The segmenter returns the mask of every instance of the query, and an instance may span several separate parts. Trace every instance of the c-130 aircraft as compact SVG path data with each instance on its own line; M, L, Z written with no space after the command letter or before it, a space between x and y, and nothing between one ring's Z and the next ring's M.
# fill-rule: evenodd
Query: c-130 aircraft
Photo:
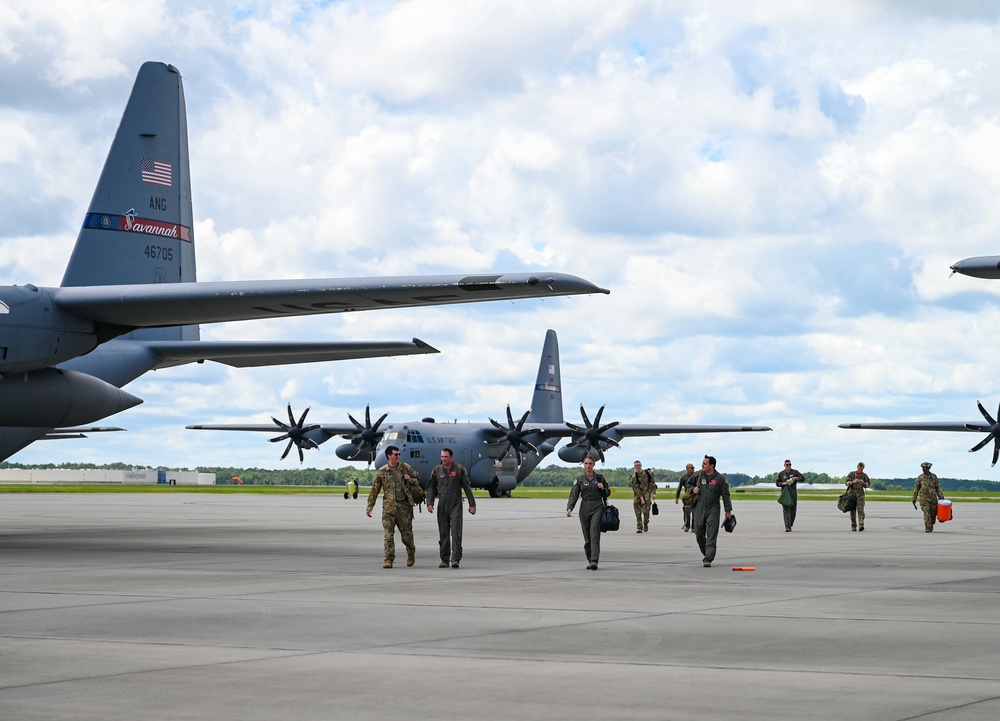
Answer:
M439 352L416 337L410 342L201 342L197 324L204 323L577 294L608 293L584 279L558 272L210 282L197 282L185 104L180 72L172 66L148 61L141 67L59 288L25 285L0 287L0 461L39 439L78 438L89 432L122 430L116 427L84 426L143 402L121 388L150 370L209 360L237 367L246 367Z
M1000 458L1000 406L995 419L986 409L981 402L977 400L977 407L984 420L961 421L858 422L838 424L841 429L954 432L971 432L987 434L981 441L969 449L969 453L979 451L993 440L993 450L991 466L995 466ZM963 259L949 266L953 273L984 279L1000 279L1000 256L980 256Z
M582 425L564 421L557 333L550 329L546 334L533 392L531 408L515 421L508 404L506 424L490 418L489 423L464 422L442 423L428 417L420 421L383 424L388 414L384 414L373 423L367 407L364 425L349 414L350 424L306 423L309 408L296 420L289 404L287 423L272 417L274 424L203 424L186 426L190 429L265 432L283 432L271 442L288 441L281 459L285 458L293 446L297 447L300 461L304 458L303 449L312 449L337 436L350 441L336 448L336 455L343 460L372 462L383 458L386 447L392 445L401 449L401 459L415 467L425 485L432 469L439 463L441 449L453 449L455 461L468 469L471 485L488 490L494 498L515 488L554 450L559 439L569 437L570 441L558 451L559 459L569 463L581 463L586 456L605 462L604 452L626 437L654 436L673 434L771 431L771 427L747 425L664 425L624 424L617 421L602 424L603 405L592 422L581 404Z

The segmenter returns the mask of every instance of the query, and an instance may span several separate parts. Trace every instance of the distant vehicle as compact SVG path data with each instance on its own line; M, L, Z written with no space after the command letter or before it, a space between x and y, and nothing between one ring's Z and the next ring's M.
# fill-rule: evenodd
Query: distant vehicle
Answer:
M453 448L456 462L468 468L472 486L487 489L494 498L515 488L554 450L559 439L569 437L569 442L558 451L559 459L571 463L580 463L587 456L604 461L606 451L627 437L656 436L667 434L771 431L770 427L749 425L658 425L624 424L617 421L602 424L604 405L599 409L592 421L581 404L582 424L564 422L561 388L561 377L557 336L554 330L547 330L533 393L531 408L516 419L507 405L506 423L490 419L488 423L462 422L437 422L431 418L400 423L383 423L389 414L383 414L373 423L367 407L363 424L348 413L350 424L307 423L308 407L296 421L290 403L287 409L288 423L273 417L273 424L192 424L188 429L264 432L282 432L270 442L287 442L281 460L296 446L301 463L304 449L312 449L337 436L349 440L336 449L337 456L343 460L372 462L383 457L385 446L394 445L401 449L403 459L414 467L425 482L439 461L441 448Z
M0 461L39 439L80 438L91 432L123 430L117 427L77 426L93 423L143 402L121 388L150 370L209 360L237 367L247 367L439 352L416 337L409 342L202 342L197 324L204 323L577 294L607 292L576 276L554 273L514 273L197 283L185 105L180 72L170 65L149 62L140 69L60 287L51 289L30 284L0 287Z
M849 423L839 424L840 428L851 429L921 431L958 432L970 432L987 433L987 436L968 451L972 453L983 448L992 440L994 444L991 466L995 466L1000 458L1000 425L994 417L990 415L981 402L977 401L978 408L985 421L905 422L891 422L885 423L879 422ZM998 418L1000 418L1000 408L998 408Z

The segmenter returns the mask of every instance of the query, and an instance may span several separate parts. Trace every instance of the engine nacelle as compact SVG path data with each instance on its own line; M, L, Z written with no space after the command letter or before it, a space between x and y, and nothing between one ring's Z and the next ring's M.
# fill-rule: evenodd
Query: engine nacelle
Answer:
M592 449L588 452L585 446L567 446L562 448L558 451L558 455L561 460L570 463L581 463L588 456L597 461L599 457L596 451Z
M106 417L140 404L142 400L93 376L63 369L47 368L37 371L7 375L0 381L0 426L51 428L58 428L93 423Z
M494 459L486 457L478 460L468 470L470 483L473 487L482 488L487 487L493 483L496 477L496 469Z
M367 451L358 444L352 443L344 444L337 447L335 453L340 459L350 461L368 460L368 456Z

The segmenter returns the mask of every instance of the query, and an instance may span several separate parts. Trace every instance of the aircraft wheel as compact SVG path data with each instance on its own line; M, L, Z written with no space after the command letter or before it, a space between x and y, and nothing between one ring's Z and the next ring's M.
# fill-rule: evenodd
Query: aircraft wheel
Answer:
M344 498L347 499L349 498L349 493L347 492L344 493Z

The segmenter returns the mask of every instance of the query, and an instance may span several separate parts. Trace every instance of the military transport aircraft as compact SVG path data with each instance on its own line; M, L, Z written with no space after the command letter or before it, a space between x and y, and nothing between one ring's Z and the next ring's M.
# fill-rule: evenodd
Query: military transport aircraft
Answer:
M607 292L580 278L560 273L530 273L211 282L197 282L185 104L181 76L174 66L150 62L141 66L60 287L0 286L0 461L38 439L81 437L84 433L121 429L105 427L72 427L92 423L143 402L120 388L150 370L206 360L244 367L438 352L423 341L343 343L200 342L198 324L203 323L524 298Z
M1000 458L1000 407L996 419L985 409L981 402L976 402L984 421L950 421L938 422L934 421L855 423L840 424L839 428L850 429L917 431L961 432L972 432L987 433L986 437L969 449L970 453L980 450L992 440L994 444L991 466L995 466ZM982 256L963 259L950 266L951 270L956 273L978 278L991 279L1000 279L1000 256Z
M851 429L923 431L968 432L987 433L987 436L968 451L973 453L983 448L992 440L994 444L992 462L992 466L996 465L1000 456L1000 423L989 414L980 401L976 401L978 408L985 421L951 422L927 422L849 423L839 424L840 428ZM1000 418L1000 408L998 408L998 418Z
M580 463L587 456L604 461L604 452L626 437L657 436L665 434L770 431L768 426L684 425L654 425L624 424L617 421L602 424L603 405L592 421L581 404L582 425L563 421L562 389L557 336L554 330L547 330L533 392L531 408L516 420L507 405L506 424L489 418L489 423L457 422L437 422L431 418L411 422L383 424L388 414L384 414L372 424L370 410L366 408L364 425L349 414L350 424L305 423L309 408L296 420L289 404L287 423L272 417L274 424L255 424L191 425L188 429L269 432L282 432L272 442L288 441L281 458L285 458L293 446L297 447L301 463L304 449L312 449L337 436L349 440L335 450L342 460L372 462L383 457L384 449L390 445L399 446L403 459L412 465L426 483L432 468L438 464L442 447L453 448L456 461L467 467L472 486L487 489L493 497L516 487L554 450L559 439L569 437L569 442L558 451L559 459L571 463Z

